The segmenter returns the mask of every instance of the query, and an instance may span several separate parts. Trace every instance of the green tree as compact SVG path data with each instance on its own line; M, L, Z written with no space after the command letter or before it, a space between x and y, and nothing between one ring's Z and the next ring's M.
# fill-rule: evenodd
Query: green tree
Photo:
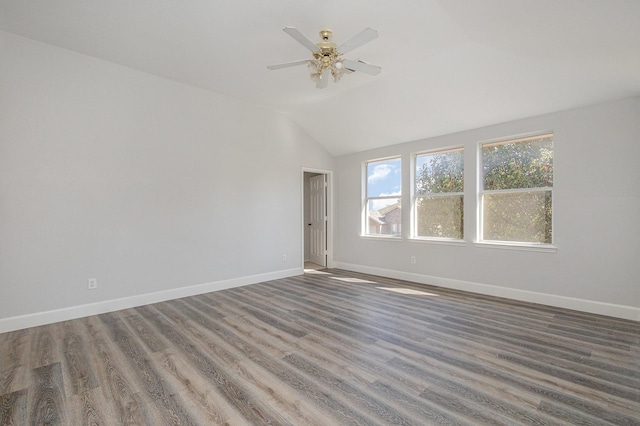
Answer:
M485 240L552 243L552 198L550 189L553 185L553 140L551 134L539 137L510 142L482 145L483 187L485 191L502 191L485 193L483 201L483 234Z
M418 156L418 161L422 162L416 173L416 214L417 236L435 237L463 239L463 195L461 194L464 190L464 166L463 149L458 150Z

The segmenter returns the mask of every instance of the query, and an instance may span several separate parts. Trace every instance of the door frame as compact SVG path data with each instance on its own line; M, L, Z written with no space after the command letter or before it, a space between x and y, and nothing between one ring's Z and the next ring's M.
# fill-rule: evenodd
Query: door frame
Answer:
M304 210L305 196L305 173L321 174L325 175L327 184L326 191L326 199L325 199L327 214L326 245L326 268L334 268L333 251L333 176L332 171L321 169L302 167L301 174L301 197L300 210L302 228L301 229L301 252L302 268L304 268L305 254L305 228L308 226L305 220Z

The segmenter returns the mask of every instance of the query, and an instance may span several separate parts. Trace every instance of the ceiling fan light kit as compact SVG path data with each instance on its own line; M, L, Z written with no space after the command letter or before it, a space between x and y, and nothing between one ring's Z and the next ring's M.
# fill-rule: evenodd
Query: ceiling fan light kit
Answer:
M311 80L315 82L317 88L327 88L329 77L333 76L334 82L338 82L343 75L357 71L374 76L381 71L380 67L358 60L356 61L342 58L342 55L363 45L375 39L378 35L377 31L370 28L365 29L351 39L339 46L331 41L332 31L328 29L321 30L319 34L322 40L315 44L294 27L286 27L282 30L311 51L313 59L295 61L286 63L266 66L271 70L307 64Z

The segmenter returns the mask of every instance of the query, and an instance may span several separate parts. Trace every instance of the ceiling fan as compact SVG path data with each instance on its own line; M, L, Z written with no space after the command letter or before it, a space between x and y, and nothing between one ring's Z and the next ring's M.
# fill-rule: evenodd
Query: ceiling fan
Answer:
M312 52L313 59L308 59L267 66L268 69L272 70L307 64L311 79L316 82L316 88L327 88L330 76L334 76L334 81L338 82L344 74L358 71L375 77L382 69L378 66L372 65L359 60L345 59L341 56L379 37L377 31L371 28L367 28L339 46L331 41L332 31L327 29L320 30L320 34L322 41L315 44L294 27L286 27L282 29L293 38Z

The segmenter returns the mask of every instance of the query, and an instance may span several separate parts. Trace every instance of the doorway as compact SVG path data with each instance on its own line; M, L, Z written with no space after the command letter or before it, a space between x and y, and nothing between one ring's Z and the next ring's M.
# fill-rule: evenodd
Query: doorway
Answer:
M330 173L326 171L310 170L303 170L303 248L304 270L329 268L330 260L330 243L331 239L330 214Z

